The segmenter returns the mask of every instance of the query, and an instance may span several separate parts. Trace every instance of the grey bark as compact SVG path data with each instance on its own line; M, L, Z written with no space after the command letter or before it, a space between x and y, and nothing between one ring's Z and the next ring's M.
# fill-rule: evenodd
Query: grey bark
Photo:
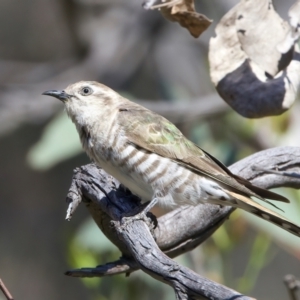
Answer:
M211 281L178 264L171 259L196 247L208 238L229 216L234 209L230 207L223 207L207 204L200 204L195 207L181 207L159 218L157 227L153 229L153 223L137 214L140 204L138 198L134 196L112 177L94 165L90 164L76 169L67 198L69 203L67 216L69 220L77 206L81 201L85 204L98 226L103 232L122 252L122 257L117 261L93 268L85 268L68 271L67 276L82 277L106 276L124 273L128 274L138 269L142 270L157 279L173 287L176 295L177 299L249 299L249 298L217 283ZM300 174L300 148L294 147L278 147L257 153L238 162L230 167L231 171L251 181L262 188L272 188L282 186L300 188L300 183L299 175L294 177L269 173L258 168L264 168L290 174Z

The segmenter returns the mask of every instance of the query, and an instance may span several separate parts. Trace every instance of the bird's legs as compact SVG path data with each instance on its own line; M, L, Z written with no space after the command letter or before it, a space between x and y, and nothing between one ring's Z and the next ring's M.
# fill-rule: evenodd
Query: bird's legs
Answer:
M129 216L124 216L121 221L121 225L123 226L127 224L130 222L137 220L142 220L150 227L151 224L154 223L154 228L158 227L157 226L157 220L155 216L151 213L147 217L147 215L152 208L157 204L158 200L157 198L153 198L150 202L148 202L143 205L141 210L137 213L132 216L128 217ZM151 223L149 225L149 218L151 219Z
M157 198L153 198L150 202L145 203L146 206L145 206L141 212L144 212L145 214L147 213L157 204L158 200Z

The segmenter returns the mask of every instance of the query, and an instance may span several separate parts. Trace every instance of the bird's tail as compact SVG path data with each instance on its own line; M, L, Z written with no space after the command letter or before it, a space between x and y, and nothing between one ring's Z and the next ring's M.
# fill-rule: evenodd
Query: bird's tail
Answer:
M257 216L276 225L297 236L300 237L300 227L287 219L283 216L261 205L250 198L246 196L232 192L233 191L225 191L234 198L230 201L230 205L234 207L240 208ZM223 204L220 201L219 204Z

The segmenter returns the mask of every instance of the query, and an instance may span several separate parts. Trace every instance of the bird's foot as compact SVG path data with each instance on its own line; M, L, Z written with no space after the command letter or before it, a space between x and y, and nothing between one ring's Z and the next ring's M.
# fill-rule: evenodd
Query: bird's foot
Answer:
M142 220L147 224L150 229L151 230L156 228L158 224L157 220L155 215L150 212L149 212L155 205L155 204L159 201L155 198L150 201L150 202L145 204L140 207L139 208L137 213L131 216L126 216L122 217L121 224L122 227L127 225L130 221L131 222L138 220Z

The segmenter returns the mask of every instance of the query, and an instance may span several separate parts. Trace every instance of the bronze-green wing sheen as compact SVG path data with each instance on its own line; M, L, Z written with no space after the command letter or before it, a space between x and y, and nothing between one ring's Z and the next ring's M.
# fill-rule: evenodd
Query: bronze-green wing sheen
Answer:
M251 197L256 197L269 203L265 198L285 202L289 202L285 197L255 186L245 179L231 173L225 166L212 156L184 137L176 126L161 116L124 98L109 88L97 82L86 82L82 81L69 86L65 91L50 90L43 94L56 97L65 103L66 111L76 126L84 149L91 158L101 167L116 178L144 201L155 199L163 206L171 208L181 205L195 205L199 203L212 203L232 206L243 209L264 219L300 237L300 227L278 214L254 201Z
M263 200L267 198L289 203L289 200L280 195L258 187L253 185L248 181L231 173L229 169L222 164L222 163L185 137L174 124L161 116L147 109L139 108L136 104L131 107L121 108L119 115L119 123L124 129L128 142L145 151L152 152L175 161L179 164L197 174L209 177L227 186L234 191L241 193L247 196L254 196Z

